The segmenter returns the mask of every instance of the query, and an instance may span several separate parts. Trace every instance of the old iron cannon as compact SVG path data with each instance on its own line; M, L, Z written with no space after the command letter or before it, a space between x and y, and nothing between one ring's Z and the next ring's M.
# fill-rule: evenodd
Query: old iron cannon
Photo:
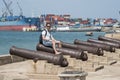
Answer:
M86 45L87 46L92 46L96 47L101 48L104 50L112 52L115 52L115 48L114 47L102 44L95 43L91 43L86 41L83 41L76 39L74 40L74 44Z
M102 41L95 39L89 39L86 41L93 43L102 44L110 46L117 48L120 48L120 45L115 43L111 43L106 41Z
M47 62L52 63L55 65L61 65L59 66L64 67L68 66L68 62L66 58L62 57L64 56L60 54L57 55L48 53L49 52L37 51L31 50L20 48L18 48L14 46L13 45L10 49L10 51L9 51L11 55L14 55L19 56L25 58L34 60L34 62L37 62L37 60L47 60Z
M120 46L120 40L118 39L109 38L109 37L100 36L99 35L98 40L107 41L113 43L119 44Z
M79 50L79 51L74 49L64 48L57 48L56 47L57 51L62 52L63 55L69 55L74 58L84 60L82 61L86 61L88 58L87 54L85 53L83 52L85 51ZM37 50L40 51L44 51L54 53L54 50L52 48L46 47L41 44L38 44L36 47Z
M101 56L105 53L103 53L103 49L102 48L98 48L84 45L77 45L75 44L62 42L62 46L68 48L70 48L80 50L87 51L89 53L97 54L97 55Z

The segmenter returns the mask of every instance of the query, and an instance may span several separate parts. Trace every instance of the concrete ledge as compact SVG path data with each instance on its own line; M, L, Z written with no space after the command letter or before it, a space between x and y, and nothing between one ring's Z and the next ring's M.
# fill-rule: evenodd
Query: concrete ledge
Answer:
M83 71L92 72L93 72L103 69L105 67L102 65L95 65L92 67L83 67Z
M9 55L1 55L0 58L0 65L2 65L12 63L11 56Z
M34 79L35 80L35 79L44 80L60 80L58 76L56 75L54 75L50 74L52 75L48 74L27 74L27 75L30 79Z
M30 80L29 77L26 76L18 73L0 73L0 80Z
M24 58L13 55L8 55L10 54L6 55L0 55L0 65L10 64L11 63L23 61L26 60Z

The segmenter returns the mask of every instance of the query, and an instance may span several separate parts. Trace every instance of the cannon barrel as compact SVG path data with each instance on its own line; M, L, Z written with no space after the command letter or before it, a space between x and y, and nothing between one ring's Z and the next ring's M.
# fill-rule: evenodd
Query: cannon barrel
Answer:
M88 46L92 46L96 47L101 48L104 50L112 52L115 52L115 48L111 46L101 44L86 42L88 41L83 41L76 39L74 40L74 44L84 45Z
M33 61L37 62L37 60L46 60L50 63L53 63L55 65L61 65L59 66L64 67L68 66L68 62L66 58L63 57L63 55L58 54L60 55L51 54L46 52L40 51L35 51L21 48L18 48L14 46L13 45L10 49L10 51L9 51L11 55L14 55L19 56L25 58L35 60Z
M97 55L101 56L105 53L103 53L103 49L102 48L98 48L84 45L77 45L75 44L62 42L62 46L68 48L70 48L80 50L87 51L89 53L97 54Z
M89 39L86 41L93 43L102 44L110 46L117 48L120 48L120 45L115 43L111 43L106 41L102 41L95 39Z
M120 45L120 40L118 39L109 38L109 37L100 36L99 35L98 40L107 41L112 43L116 43Z
M56 48L58 52L59 51L62 52L63 55L69 55L74 58L84 60L82 61L86 61L88 58L87 54L85 53L83 52L85 51L79 50L79 51L74 49L64 48ZM36 47L37 50L40 51L45 51L49 52L54 53L54 50L52 48L46 47L40 44L39 43Z

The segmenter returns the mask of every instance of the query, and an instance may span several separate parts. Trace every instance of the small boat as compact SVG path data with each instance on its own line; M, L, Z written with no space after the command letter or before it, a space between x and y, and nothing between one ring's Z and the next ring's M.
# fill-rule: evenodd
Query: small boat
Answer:
M86 32L86 34L84 35L89 36L93 36L93 32Z
M115 32L120 33L120 30L115 30Z

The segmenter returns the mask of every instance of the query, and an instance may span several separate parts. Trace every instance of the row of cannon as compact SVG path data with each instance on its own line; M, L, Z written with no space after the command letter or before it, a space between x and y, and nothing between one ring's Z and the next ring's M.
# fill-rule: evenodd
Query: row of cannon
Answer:
M13 46L11 47L9 52L10 52L11 55L16 55L24 58L31 59L35 62L37 62L39 60L47 60L49 64L50 63L53 63L55 65L60 65L61 67L65 67L69 64L67 60L63 55L69 55L73 58L79 59L83 61L89 60L88 59L88 57L86 51L89 53L96 54L94 55L102 56L104 55L104 51L103 50L111 52L115 52L115 48L120 48L120 41L119 39L115 39L102 36L99 36L98 39L89 39L86 41L84 41L76 39L75 38L74 43L70 43L62 42L62 47L60 48L55 48L58 49L56 50L61 52L61 54L57 54L57 55L51 53L54 53L54 50L52 48L46 47L41 44L38 44L36 47L36 49L37 51L21 48L20 48Z

